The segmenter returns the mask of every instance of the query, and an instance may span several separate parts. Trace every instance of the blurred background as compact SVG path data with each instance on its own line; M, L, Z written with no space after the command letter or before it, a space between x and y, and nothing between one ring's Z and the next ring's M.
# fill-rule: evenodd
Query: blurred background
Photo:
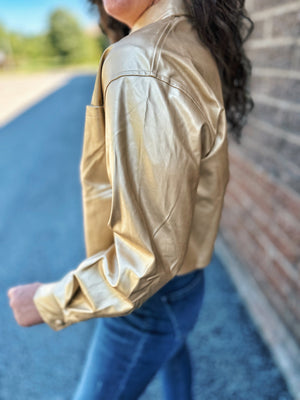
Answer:
M97 9L84 0L0 1L0 246L2 257L0 272L0 400L70 400L78 381L94 326L94 320L79 323L57 333L44 324L28 329L17 327L5 296L9 287L34 281L49 282L57 280L80 263L85 256L83 235L79 165L82 145L85 107L90 101L98 64L102 52L109 42L98 27L99 17ZM198 323L189 340L195 372L194 392L196 400L266 400L300 400L300 155L300 0L246 0L246 6L255 24L255 30L247 45L248 54L253 64L252 92L255 102L255 108L245 128L240 146L229 139L230 178L213 258L206 270L206 294ZM142 400L161 399L159 374L143 395Z
M10 2L1 0L0 29L0 68L4 71L34 71L56 67L81 65L94 66L99 59L99 54L107 44L105 36L101 34L97 24L97 14L88 3L81 0L67 1L62 2L54 0L47 0L42 3L32 0L25 2L21 0Z

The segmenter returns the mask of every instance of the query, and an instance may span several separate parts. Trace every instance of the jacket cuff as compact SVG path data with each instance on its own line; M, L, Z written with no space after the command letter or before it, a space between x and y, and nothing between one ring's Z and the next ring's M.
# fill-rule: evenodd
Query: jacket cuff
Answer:
M64 322L64 316L63 312L58 303L53 293L55 285L55 283L50 283L48 284L44 284L39 287L36 292L33 299L35 305L40 315L44 322L50 326L53 330L58 331L69 325Z

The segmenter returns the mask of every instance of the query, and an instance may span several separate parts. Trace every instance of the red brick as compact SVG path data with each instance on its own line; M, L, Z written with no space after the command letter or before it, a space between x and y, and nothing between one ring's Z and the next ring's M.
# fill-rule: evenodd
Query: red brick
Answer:
M272 18L272 35L273 37L280 36L288 36L295 37L299 36L300 32L300 26L299 22L300 20L299 16L300 10L300 5L299 7L299 12L294 12L281 15Z
M236 158L236 154L230 152L231 174L232 187L234 182L238 182L239 190L245 193L251 198L255 208L259 207L272 221L274 223L288 235L296 244L300 242L300 225L297 217L300 213L300 199L286 188L284 189L269 180L267 176L262 172L259 174L244 161ZM231 187L229 183L228 188L229 192Z
M255 12L260 11L267 9L271 9L275 6L280 5L282 5L282 0L262 0L264 1L258 0L247 0L246 5L247 9L252 12L255 11Z
M300 122L300 115L296 111L283 109L276 105L270 105L262 103L257 102L254 111L253 109L253 114L256 118L269 123L282 129L293 132L297 132L299 128Z
M279 46L275 47L271 47L255 48L247 47L246 52L253 65L253 67L270 68L288 69L293 67L293 60L297 52L297 48L290 46Z
M282 99L296 103L300 101L300 81L295 79L288 79L285 72L281 78L275 77L258 76L256 75L252 76L251 81L251 93L256 94L263 94L268 96Z
M240 259L244 259L248 267L252 271L253 275L260 285L279 314L292 331L296 334L295 324L299 321L299 312L295 310L294 302L291 302L289 297L291 281L289 275L286 275L284 269L276 260L271 260L266 250L258 240L255 232L248 232L243 225L240 225L238 229L238 235L225 230L225 235L230 246ZM247 246L242 246L241 243L247 243Z
M265 22L263 21L256 21L255 24L254 29L251 35L251 39L258 39L263 37L264 26Z

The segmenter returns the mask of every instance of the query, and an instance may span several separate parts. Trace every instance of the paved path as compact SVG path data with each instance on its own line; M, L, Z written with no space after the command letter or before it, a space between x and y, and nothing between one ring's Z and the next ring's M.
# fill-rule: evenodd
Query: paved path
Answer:
M0 245L1 249L0 288L0 400L69 400L77 382L94 325L94 320L76 324L59 332L54 332L46 324L30 328L21 328L16 325L8 305L6 291L10 286L35 281L49 282L59 279L69 270L75 268L84 257L79 171L85 104L89 103L94 80L92 76L81 76L73 79L67 84L31 108L0 130ZM196 327L189 339L195 371L195 400L290 400L285 384L267 349L262 342L241 301L220 261L214 254L211 265L206 268L206 293L201 314ZM142 400L160 400L160 383L157 377L142 396Z
M75 75L79 75L81 70L77 68L61 69L35 73L24 73L2 72L0 75L0 128L12 120L17 116L52 92L65 84Z

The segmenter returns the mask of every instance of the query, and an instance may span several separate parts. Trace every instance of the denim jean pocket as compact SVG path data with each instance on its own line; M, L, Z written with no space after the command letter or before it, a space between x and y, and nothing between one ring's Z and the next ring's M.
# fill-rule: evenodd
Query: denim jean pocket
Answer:
M172 279L175 281L170 281L163 292L162 291L162 296L168 300L168 302L174 302L179 301L185 298L190 296L195 291L199 291L204 283L204 269L200 269L186 275L178 276Z
M161 295L161 300L169 320L173 327L173 330L177 340L183 340L192 329L197 321L199 313L200 312L204 295L205 284L203 271L196 274L191 281L181 287L180 287Z

